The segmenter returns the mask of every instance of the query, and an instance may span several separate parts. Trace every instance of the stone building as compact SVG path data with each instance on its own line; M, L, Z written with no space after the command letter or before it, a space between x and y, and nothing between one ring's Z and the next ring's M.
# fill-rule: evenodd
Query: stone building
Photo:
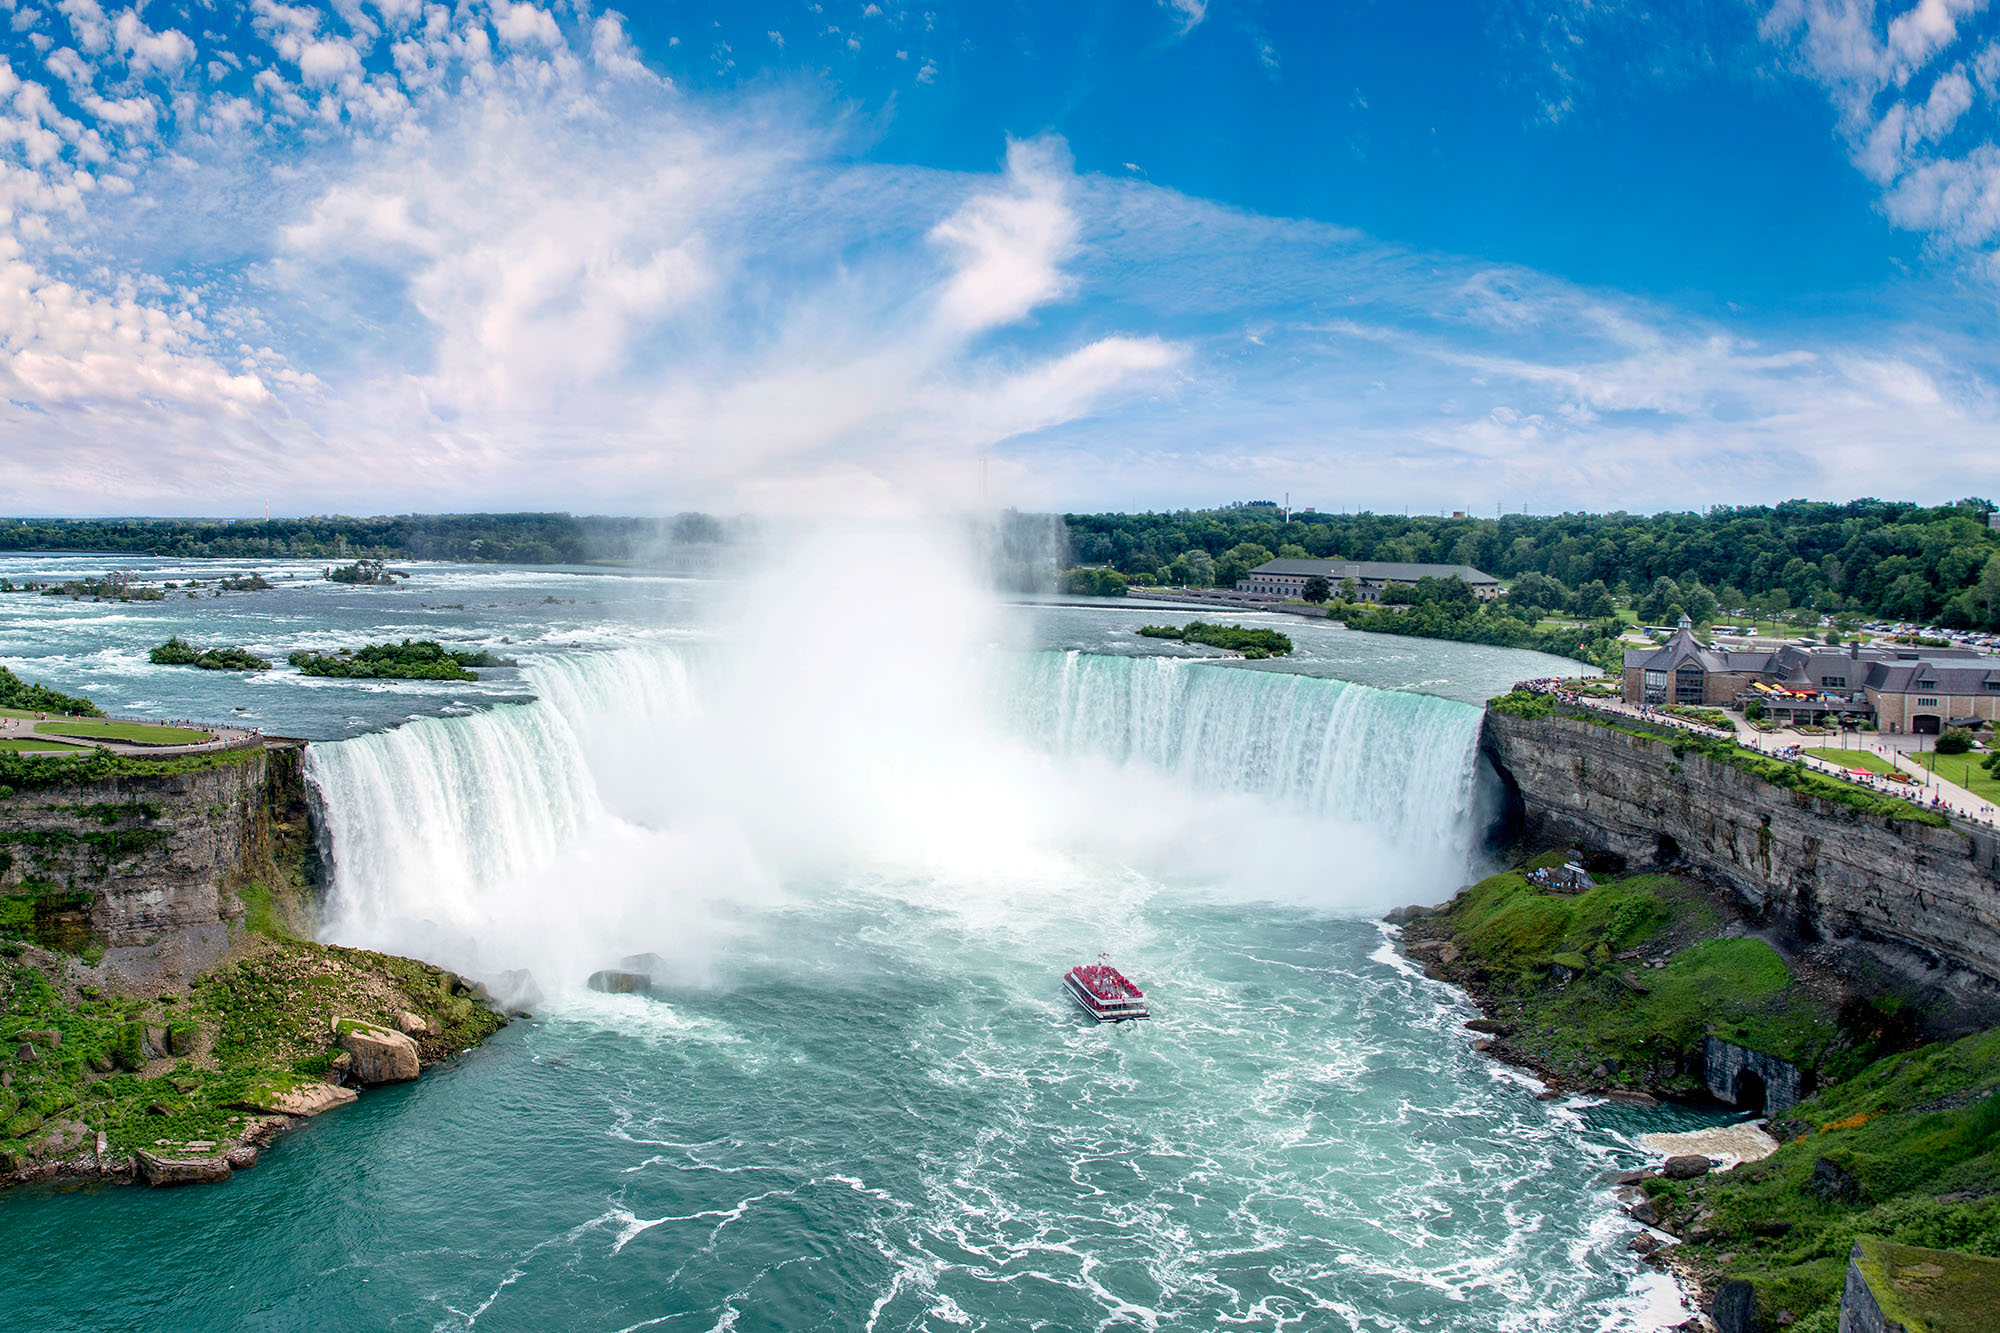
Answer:
M1389 582L1412 584L1423 578L1456 578L1466 583L1479 600L1491 600L1503 591L1497 578L1466 565L1395 562L1334 561L1311 559L1274 559L1256 567L1236 585L1239 591L1280 598L1299 598L1307 581L1314 577L1326 578L1333 595L1339 596L1342 584L1351 579L1355 585L1354 601L1368 602L1379 601L1382 591Z
M1821 724L1875 722L1884 732L1935 734L1948 725L2000 724L2000 660L1962 649L1893 645L1840 647L1801 642L1770 650L1729 649L1698 640L1686 616L1672 637L1661 647L1625 651L1623 698L1630 704L1730 707L1756 700L1775 721Z

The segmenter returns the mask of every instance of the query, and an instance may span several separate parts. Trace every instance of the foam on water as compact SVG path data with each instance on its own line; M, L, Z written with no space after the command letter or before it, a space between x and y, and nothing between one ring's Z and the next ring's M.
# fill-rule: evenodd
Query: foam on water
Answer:
M1464 999L1395 956L1384 928L1327 913L1450 891L1467 865L1476 710L1446 701L1193 661L986 650L966 676L978 700L911 699L923 727L844 754L828 741L855 735L835 691L772 700L769 725L743 719L740 664L702 644L543 658L531 669L538 700L314 748L309 765L333 836L333 938L413 951L473 969L529 966L550 998L522 1040L537 1063L588 1090L563 1108L609 1142L577 1162L576 1211L490 1274L442 1279L428 1302L514 1327L559 1302L592 1301L608 1326L1211 1328L1504 1329L1656 1327L1669 1302L1634 1274L1595 1174L1630 1151L1590 1107L1545 1107L1469 1047ZM1104 1030L1077 1022L1055 984L1061 966L1108 943L1142 975L1160 1017ZM583 972L642 950L667 956L657 998L575 991Z

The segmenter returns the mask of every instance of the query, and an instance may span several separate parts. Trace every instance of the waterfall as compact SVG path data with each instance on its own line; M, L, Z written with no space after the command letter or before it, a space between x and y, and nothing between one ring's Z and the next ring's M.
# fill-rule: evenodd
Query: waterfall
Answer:
M324 933L344 942L415 951L470 967L508 929L530 942L556 933L607 940L702 928L697 899L740 903L804 879L888 865L946 879L970 866L985 874L1023 847L1172 873L1193 884L1234 880L1234 890L1356 911L1458 886L1474 841L1472 788L1479 710L1447 700L1298 675L1172 658L992 650L927 700L908 682L868 685L871 666L799 659L749 672L700 648L684 647L542 657L527 668L538 699L470 716L419 720L376 735L310 747L307 772L320 806L333 882Z
M1369 824L1403 837L1433 839L1468 849L1479 709L1436 697L1287 673L1222 666L1179 658L1107 656L1073 652L1032 654L1008 694L1015 728L1061 755L1147 765L1199 790L1253 795L1283 804L1301 814Z

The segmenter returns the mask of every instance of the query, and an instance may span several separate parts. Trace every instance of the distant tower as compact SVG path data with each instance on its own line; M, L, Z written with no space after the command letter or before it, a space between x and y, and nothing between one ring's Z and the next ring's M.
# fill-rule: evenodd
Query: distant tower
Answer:
M1685 632L1691 632L1693 627L1691 619L1684 611L1678 621L1678 630Z

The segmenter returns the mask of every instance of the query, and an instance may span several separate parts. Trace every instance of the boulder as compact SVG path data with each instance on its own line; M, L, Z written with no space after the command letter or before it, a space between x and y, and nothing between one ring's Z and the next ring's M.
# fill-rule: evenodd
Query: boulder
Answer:
M588 979L589 988L603 993L620 994L643 993L651 988L651 978L648 974L608 969L593 973Z
M1388 911L1383 918L1385 922L1395 925L1401 925L1436 915L1436 909L1417 905L1409 905Z
M1616 1173L1610 1176L1608 1183L1619 1186L1625 1186L1636 1185L1652 1177L1652 1172L1644 1168L1640 1168Z
M224 1155L225 1162L232 1171L249 1169L257 1164L260 1155L258 1147L245 1144L239 1144L229 1149Z
M1651 1232L1641 1231L1633 1235L1628 1241L1627 1246L1628 1250L1641 1255L1649 1255L1660 1247L1660 1241Z
M231 1104L236 1108L263 1114L274 1114L301 1118L310 1117L332 1108L353 1103L358 1097L353 1091L321 1082L309 1082L282 1090L255 1094Z
M16 1060L23 1064L33 1063L39 1058L35 1046L31 1043L23 1042L19 1047L16 1053Z
M1731 1280L1720 1283L1712 1300L1709 1313L1719 1333L1758 1333L1755 1290L1748 1281Z
M1646 1107L1656 1107L1660 1105L1659 1099L1651 1094L1636 1090L1622 1089L1612 1089L1603 1094L1607 1100L1625 1104Z
M411 1011L404 1010L396 1015L396 1026L403 1034L413 1037L425 1035L429 1032L430 1024L423 1016Z
M1492 1051L1497 1043L1493 1038L1482 1038L1473 1044L1473 1050L1484 1053Z
M1464 1023L1464 1027L1472 1031L1498 1036L1508 1035L1509 1026L1497 1020L1482 1017L1468 1020Z
M221 1156L182 1156L141 1149L136 1154L140 1176L148 1185L157 1187L184 1184L220 1182L229 1178L231 1171L229 1163Z
M352 1073L357 1082L368 1085L405 1081L416 1078L420 1071L420 1059L415 1043L403 1033L352 1019L342 1019L336 1024L339 1043L352 1058Z
M149 1026L144 1028L143 1048L146 1058L151 1059L163 1058L170 1052L168 1030L165 1026Z
M1661 1174L1668 1179L1675 1180L1693 1179L1707 1174L1711 1168L1710 1158L1697 1154L1682 1154L1668 1157L1661 1168Z
M54 1029L23 1030L17 1034L19 1040L30 1043L41 1049L50 1050L60 1048L62 1040L61 1031Z
M1817 1159L1811 1176L1804 1186L1804 1190L1830 1202L1857 1203L1863 1198L1863 1191L1858 1181L1845 1166L1829 1157L1823 1156Z
M1661 1219L1658 1210L1650 1199L1641 1199L1628 1209L1628 1215L1635 1221L1647 1226L1657 1226Z

